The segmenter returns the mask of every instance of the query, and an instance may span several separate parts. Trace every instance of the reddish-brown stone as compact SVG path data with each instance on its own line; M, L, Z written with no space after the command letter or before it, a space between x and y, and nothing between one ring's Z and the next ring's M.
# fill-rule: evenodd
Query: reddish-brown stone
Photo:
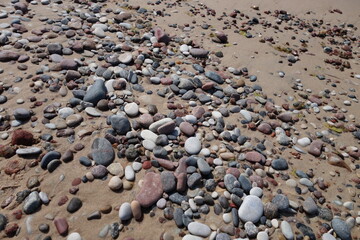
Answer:
M141 206L146 208L151 206L162 197L163 191L163 189L160 174L150 172L145 175L145 176L143 180L144 182L142 187L140 191L136 196L136 200L140 203Z
M34 139L33 134L25 130L20 129L16 129L18 130L15 130L12 136L11 144L14 145L23 145L30 146L34 143Z
M67 196L63 196L59 199L58 204L58 206L62 206L63 205L68 201L68 197Z
M65 218L58 218L54 220L54 223L57 230L59 234L63 236L67 235L68 231L68 227L69 227L67 222Z
M250 162L254 163L259 162L265 162L265 157L261 154L255 151L250 151L252 152L247 152L245 155L245 159Z
M15 155L16 151L16 149L14 147L6 145L0 145L0 157L10 158L11 157Z
M11 175L20 171L25 168L25 164L22 160L18 159L12 159L11 161L10 159L6 165L5 170L4 170L6 174Z
M12 237L15 236L19 228L18 224L14 223L10 223L6 225L5 229L5 233L8 237Z

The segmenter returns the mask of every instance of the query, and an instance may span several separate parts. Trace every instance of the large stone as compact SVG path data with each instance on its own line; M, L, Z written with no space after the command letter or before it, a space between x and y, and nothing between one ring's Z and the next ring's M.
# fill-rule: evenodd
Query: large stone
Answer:
M260 218L263 214L263 204L260 198L256 196L250 195L245 197L243 202L240 207L238 211L239 218L244 222L248 222L249 221L254 223L258 222Z
M129 120L125 117L118 115L114 115L110 117L110 121L111 125L113 128L117 133L117 134L124 135L128 132L131 131L131 126Z
M211 80L219 84L220 84L224 83L224 79L218 74L215 72L211 71L207 71L206 73L205 71L205 76Z
M34 139L33 134L25 130L20 129L16 129L18 130L15 130L12 136L11 143L13 145L23 145L30 146L34 143Z
M199 153L201 149L201 144L200 140L196 137L190 137L185 141L185 145L184 147L186 152L190 154L191 155L195 155Z
M115 155L113 148L111 144L107 139L103 138L96 138L93 142L91 147L92 151L92 157L95 162L100 165L107 166L111 164L113 162Z
M140 191L136 196L136 200L139 202L142 207L147 208L151 206L157 202L162 196L163 192L163 189L160 175L155 173L149 172L144 177L143 181L143 185Z
M337 218L335 218L331 221L331 225L335 232L338 237L342 240L351 240L352 238L351 234L351 230L349 226L348 226L346 222L341 219Z
M245 155L245 159L250 162L254 163L261 162L265 162L265 157L261 154L255 151L250 151L252 152L247 152Z
M56 151L51 151L46 154L45 154L41 160L40 164L41 168L46 169L47 169L48 164L53 160L56 159L60 159L61 157L61 153L60 153Z
M41 200L37 191L32 191L26 199L25 199L23 207L23 211L27 214L31 214L34 213L38 210L41 205Z
M87 102L90 102L94 104L95 105L101 100L105 98L106 98L107 90L105 86L104 81L100 79L96 79L95 82L89 89L86 93L83 100Z
M17 59L21 56L20 55L19 53L6 50L2 51L0 51L0 62L5 62L14 61L19 60Z
M194 48L190 49L190 51L191 56L192 56L196 58L207 58L209 53L210 52L206 50L201 48Z
M170 38L160 27L156 27L154 30L155 36L158 42L162 42L166 44L168 44L169 43L171 39Z
M323 142L320 140L316 140L312 142L309 147L308 153L316 157L319 157L321 155L323 146Z

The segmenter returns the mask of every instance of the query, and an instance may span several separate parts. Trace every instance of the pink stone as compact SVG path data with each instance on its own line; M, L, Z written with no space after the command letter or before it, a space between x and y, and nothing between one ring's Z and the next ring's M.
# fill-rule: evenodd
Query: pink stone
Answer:
M320 156L322 152L322 148L324 143L320 140L316 140L312 142L309 147L308 153L316 157L319 157Z
M259 162L265 162L266 159L265 158L263 155L255 151L250 151L252 152L247 152L245 155L245 159L250 162L254 163Z
M160 174L152 173L154 172L150 172L145 175L145 176L143 180L143 185L140 191L136 196L136 200L139 202L142 207L147 208L151 206L155 203L161 198L163 193L163 189Z
M291 122L292 120L292 114L290 113L283 113L279 114L277 118L284 122Z
M205 112L205 109L203 107L199 106L195 107L192 111L192 114L198 119L202 117Z
M265 134L271 134L272 130L271 126L267 123L261 123L257 128L257 130Z
M170 38L161 28L157 27L153 30L155 31L155 36L158 42L162 42L166 44L168 44L170 42Z
M171 85L172 83L172 79L170 78L161 78L161 84L164 85Z
M158 158L154 158L160 165L162 167L170 171L176 170L175 169L174 163L166 159Z
M153 117L149 114L144 114L139 117L139 122L142 127L147 128L154 122Z
M239 169L235 168L228 168L226 171L227 174L231 174L235 176L237 178L239 178L240 174L240 173Z
M58 218L54 220L54 223L59 234L63 236L67 235L68 231L68 227L69 227L67 222L65 218Z
M193 135L194 135L195 131L194 127L188 122L184 122L180 123L179 127L182 133L183 133L187 136L189 137Z
M187 185L187 177L186 173L181 173L177 175L176 176L177 180L177 184L176 189L178 192L182 192L186 191Z

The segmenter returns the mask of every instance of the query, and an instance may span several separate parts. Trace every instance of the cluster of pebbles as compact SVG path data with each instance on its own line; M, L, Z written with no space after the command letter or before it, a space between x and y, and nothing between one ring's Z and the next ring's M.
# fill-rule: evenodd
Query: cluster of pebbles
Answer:
M227 56L220 50L238 45L226 32L250 39L266 28L281 34L286 30L306 34L313 41L324 40L321 51L334 59L325 61L357 83L360 77L353 69L358 66L356 26L352 24L329 25L319 20L307 21L282 10L260 12L257 6L250 7L252 16L237 10L221 14L203 4L177 1L172 3L157 1L138 6L120 2L51 0L31 1L8 0L0 3L0 73L0 187L0 238L51 240L112 239L136 240L145 239L221 240L234 239L304 239L343 240L358 239L360 220L359 198L360 180L359 148L360 130L358 103L358 83L352 87L321 73L309 76L324 88L317 92L299 78L291 83L292 92L281 93L274 89L262 88L255 68L225 66L222 62ZM272 37L260 36L259 44L269 43L268 50L277 52L289 67L296 68L301 57L313 50L307 40L301 40L298 47L282 46ZM182 25L155 21L182 12L191 19L196 17L224 21L224 26L214 30L210 24L195 23ZM274 68L274 78L286 80L286 72ZM196 29L207 32L200 37L191 37ZM136 232L141 224L145 233ZM210 43L203 42L208 37Z

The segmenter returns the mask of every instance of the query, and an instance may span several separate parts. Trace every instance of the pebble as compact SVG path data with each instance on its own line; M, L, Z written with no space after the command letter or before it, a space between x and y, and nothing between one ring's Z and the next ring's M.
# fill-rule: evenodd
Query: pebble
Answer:
M211 230L207 225L197 222L192 222L187 226L190 233L196 236L204 237L208 237L210 235L211 231Z
M186 152L190 154L191 155L195 155L199 153L201 149L201 144L200 140L196 137L190 137L185 141L185 145L184 147Z
M96 138L93 142L91 147L93 160L98 164L100 165L107 166L111 164L114 159L115 155L114 151L111 144L107 139L103 138Z
M119 217L121 221L126 221L131 219L132 217L132 212L130 203L126 202L122 204L119 210Z
M243 222L247 222L249 221L254 223L258 222L260 218L263 214L263 210L264 210L262 202L260 198L256 196L250 195L244 198L243 202L240 207L238 213L239 217Z

